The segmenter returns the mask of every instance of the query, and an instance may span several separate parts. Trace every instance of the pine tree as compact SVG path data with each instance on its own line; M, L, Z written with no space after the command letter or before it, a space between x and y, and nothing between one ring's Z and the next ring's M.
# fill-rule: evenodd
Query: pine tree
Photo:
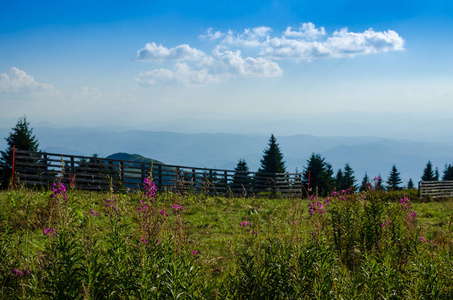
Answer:
M258 171L260 173L286 173L285 163L283 160L283 154L282 154L278 144L277 145L276 139L273 134L272 134L269 140L268 148L264 150L263 158L261 160L261 165Z
M394 164L393 166L387 181L387 189L390 190L398 190L400 189L399 185L403 182L402 181L400 177L400 173L397 170L396 166Z
M348 163L346 163L344 168L343 177L343 185L342 190L345 190L350 188L354 191L356 188L355 184L356 180L354 176L354 172L353 170Z
M408 190L416 188L414 186L414 184L411 178L410 178L408 182L407 190L408 188Z
M283 160L283 155L279 147L273 134L272 134L269 140L268 147L264 151L263 156L261 160L261 165L254 179L254 187L255 191L265 190L270 187L274 189L276 188L275 184L276 173L286 173L285 163Z
M453 164L445 164L445 169L443 175L442 180L453 180Z
M328 194L335 186L335 179L331 176L333 176L333 170L331 164L327 163L323 157L319 154L312 153L311 157L307 161L307 165L304 169L303 174L303 181L306 187L308 186L309 176L310 178L310 188L311 192L309 191L310 194L314 194L317 189L320 196L324 196Z
M436 168L434 178L435 181L438 181L439 179L439 171L437 167Z
M244 159L240 159L237 164L233 178L233 181L231 187L233 192L237 193L240 192L247 191L250 187L251 182L251 178L249 176L250 172L247 164L245 160Z
M370 186L370 182L368 181L370 181L368 176L366 172L362 181L361 186L359 191L362 192L363 192L368 190Z
M423 172L423 174L421 178L422 181L434 181L436 176L433 170L433 167L431 162L429 160Z
M341 169L339 169L336 176L335 181L335 186L337 191L342 190L344 180L343 179L343 173Z
M0 151L1 156L0 161L0 169L2 181L2 186L6 188L11 177L13 154L13 145L17 150L38 151L39 144L36 138L33 134L33 130L30 126L29 122L27 122L26 117L20 117L16 125L12 130L7 138L5 138L7 145L7 149L4 151Z

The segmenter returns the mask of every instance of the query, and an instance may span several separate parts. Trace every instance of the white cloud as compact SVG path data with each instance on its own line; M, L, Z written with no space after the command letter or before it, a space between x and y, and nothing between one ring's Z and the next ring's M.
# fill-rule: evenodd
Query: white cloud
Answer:
M381 52L395 51L404 50L404 40L395 31L389 30L385 32L376 32L372 28L362 33L349 32L346 28L339 31L334 32L332 36L323 41L311 41L296 39L288 39L284 37L271 39L269 44L261 50L260 54L269 57L276 59L284 59L305 60L310 61L317 58L330 58L353 57L360 54L369 54Z
M213 30L212 28L208 28L206 32L206 33L200 35L199 38L202 40L215 40L220 38L225 35L223 33L219 31L213 32Z
M137 60L163 61L169 60L178 61L199 61L206 57L206 54L202 51L192 48L188 44L183 44L170 49L152 42L153 43L147 43L144 48L140 49L137 53Z
M232 46L258 47L269 41L271 31L273 30L269 27L262 26L249 29L245 29L243 33L237 34L230 30L227 33L224 39L223 38L222 44Z
M176 64L173 70L166 69L162 68L140 73L136 79L140 84L145 85L153 85L159 83L168 84L181 83L185 85L195 85L204 84L217 81L217 80L213 75L209 74L207 69L196 70L192 70L186 63L176 63Z
M326 35L326 32L324 27L317 29L313 23L309 22L307 23L301 23L301 25L296 31L292 30L292 26L288 26L286 30L283 34L287 37L295 37L312 39L314 40Z
M280 37L271 37L272 31L270 27L262 26L246 29L240 33L229 30L225 33L208 28L205 34L198 36L203 40L217 40L224 37L209 55L202 51L185 44L170 48L151 42L137 52L137 59L158 62L172 61L176 63L173 69L167 69L163 68L141 73L136 80L143 84L150 84L178 82L188 85L201 84L221 81L231 77L275 77L283 75L283 71L275 60L310 61L321 58L338 58L383 52L404 50L404 40L394 31L375 31L371 28L363 32L351 32L344 28L328 36L324 27L316 28L314 23L303 23L297 28L287 27ZM256 52L256 56L242 57L242 52L239 48L244 48L249 52Z
M213 67L223 69L224 73L230 76L259 77L275 77L280 76L283 72L277 63L262 57L255 58L251 57L242 58L240 50L220 52L218 48L213 51L213 56L215 63Z
M52 85L35 81L33 77L27 74L26 72L15 67L11 67L7 73L0 73L0 92L15 93L37 91L53 90L54 88Z

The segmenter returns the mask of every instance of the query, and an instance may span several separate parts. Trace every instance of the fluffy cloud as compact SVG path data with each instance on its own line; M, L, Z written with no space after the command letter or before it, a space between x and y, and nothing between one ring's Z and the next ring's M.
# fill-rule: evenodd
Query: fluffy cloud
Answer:
M177 63L173 69L157 69L140 74L137 80L143 84L153 84L164 82L180 82L187 85L200 84L221 81L231 77L272 77L281 76L283 71L275 60L289 60L294 62L311 61L321 58L338 58L392 51L399 51L404 50L404 39L393 30L383 31L375 31L371 28L363 32L350 32L346 27L328 36L324 27L316 28L313 23L301 23L299 27L295 28L288 26L281 36L273 36L271 27L262 26L246 29L239 33L229 30L225 33L209 28L206 33L199 36L201 40L221 40L210 55L184 44L172 48L168 48L154 43L149 43L137 53L138 60L161 61L172 61ZM242 57L242 51L236 48L242 48L250 52L256 51L256 57Z
M291 26L288 26L286 30L283 34L287 37L295 37L313 39L317 39L321 37L326 35L326 32L324 27L317 29L313 23L309 22L307 23L302 23L300 27L296 30L293 30Z
M169 60L178 61L188 61L192 60L194 61L198 61L206 57L206 54L202 51L192 48L188 44L183 44L170 49L152 42L153 43L147 43L144 48L140 49L137 53L137 60L163 61Z
M0 73L0 92L12 93L27 92L35 91L50 90L55 89L49 84L43 83L39 83L35 81L33 77L27 74L26 72L15 67L11 67L7 73Z
M199 38L203 40L215 40L220 38L224 36L224 34L223 33L219 31L213 32L213 30L212 28L208 28L206 32L206 33L200 35Z

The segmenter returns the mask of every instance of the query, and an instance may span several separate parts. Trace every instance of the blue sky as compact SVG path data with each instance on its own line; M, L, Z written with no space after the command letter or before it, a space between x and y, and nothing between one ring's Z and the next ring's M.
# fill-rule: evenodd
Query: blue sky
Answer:
M33 124L49 122L57 126L106 126L155 130L232 131L226 124L241 119L242 128L234 128L235 132L292 134L298 131L280 124L285 121L300 125L300 132L327 135L341 134L337 129L348 123L360 124L364 131L356 130L350 134L367 135L378 123L397 125L394 135L406 133L415 138L419 128L438 119L450 121L453 108L453 5L448 1L117 1L0 1L0 103L3 108L0 113L0 126L12 127L19 116L26 115ZM301 119L311 123L322 120L322 130L310 130ZM261 125L267 119L276 127Z

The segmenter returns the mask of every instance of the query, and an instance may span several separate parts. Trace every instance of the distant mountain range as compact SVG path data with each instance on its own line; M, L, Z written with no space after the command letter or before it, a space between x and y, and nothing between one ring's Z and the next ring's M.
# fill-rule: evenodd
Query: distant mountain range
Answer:
M233 169L241 158L246 160L251 171L256 171L259 167L263 152L267 145L269 136L214 133L187 134L170 132L134 131L110 131L91 128L69 128L35 127L34 132L43 151L66 154L89 155L96 153L105 158L115 152L116 157L130 157L128 153L140 153L132 158L147 157L168 164L198 167ZM419 181L428 159L438 168L441 176L446 163L453 163L453 140L442 143L417 142L408 140L373 137L326 137L307 135L277 136L277 140L284 155L288 171L302 170L312 152L319 153L332 164L335 172L348 162L354 170L357 181L360 182L366 171L370 178L379 174L386 179L390 172L392 165L395 164L405 183L411 177L415 182ZM8 136L10 129L0 127L0 149L5 149L6 145L3 138Z

